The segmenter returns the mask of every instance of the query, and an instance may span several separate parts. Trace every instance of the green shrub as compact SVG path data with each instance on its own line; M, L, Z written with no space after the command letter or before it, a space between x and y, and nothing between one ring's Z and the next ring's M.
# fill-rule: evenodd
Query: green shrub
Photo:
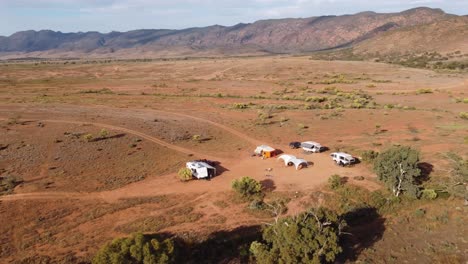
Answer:
M414 213L416 217L420 217L420 218L424 216L426 213L427 212L423 209L421 208L417 209L416 209Z
M188 181L192 179L192 171L190 169L186 168L181 168L178 172L179 179L182 181Z
M388 188L392 191L394 195L398 197L402 192L411 197L415 198L419 198L419 187L415 180L420 176L421 172L418 167L419 157L419 152L409 147L403 146L394 146L381 153L375 160L374 165L374 169L379 179L386 184Z
M459 117L463 119L468 120L468 112L460 112L459 115Z
M110 264L133 263L149 264L150 263L175 263L174 244L172 240L168 239L161 241L155 238L150 238L140 233L138 233L128 238L119 238L107 244L99 250L92 260L92 264Z
M334 190L337 189L343 185L342 180L342 179L339 175L335 174L328 179L328 186L332 189Z
M425 189L421 191L421 198L428 200L433 200L437 198L437 192L433 189Z
M241 179L237 179L233 181L231 185L232 189L238 193L241 197L245 198L250 199L261 196L262 192L262 185L257 181L256 180L249 177L242 177Z
M91 142L94 138L94 136L92 134L88 133L89 134L85 134L83 137L87 142Z
M346 225L344 221L340 220L337 214L324 208L320 208L307 211L296 216L279 219L273 224L264 227L262 234L263 240L253 242L250 247L250 251L255 258L257 263L320 263L333 262L338 254L342 252L340 244L340 237L342 228Z
M109 133L106 129L104 129L104 128L100 130L99 135L100 138L104 138L108 137Z

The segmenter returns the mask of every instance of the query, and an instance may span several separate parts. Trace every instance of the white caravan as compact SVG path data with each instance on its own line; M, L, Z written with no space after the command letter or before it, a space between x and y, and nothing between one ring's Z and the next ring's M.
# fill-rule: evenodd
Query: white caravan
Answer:
M351 155L346 153L340 152L335 152L330 155L332 158L337 164L338 165L342 166L346 166L354 164L356 161L356 159Z

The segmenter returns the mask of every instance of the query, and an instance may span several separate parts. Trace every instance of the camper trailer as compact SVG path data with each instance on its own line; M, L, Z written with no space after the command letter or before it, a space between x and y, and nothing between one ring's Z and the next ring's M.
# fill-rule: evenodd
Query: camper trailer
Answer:
M276 149L273 148L269 146L265 145L261 145L257 147L254 152L256 154L254 155L260 156L263 158L270 158L276 156Z
M332 157L333 161L335 161L337 165L344 166L348 166L353 164L357 161L356 160L352 155L346 153L340 152L336 152L329 155Z
M216 176L216 168L212 166L205 162L199 161L192 161L186 163L186 167L192 171L192 176L196 177L198 179L209 179L215 176Z
M321 152L322 148L321 144L318 143L313 141L305 141L307 142L302 142L301 145L302 149L307 152L317 153Z

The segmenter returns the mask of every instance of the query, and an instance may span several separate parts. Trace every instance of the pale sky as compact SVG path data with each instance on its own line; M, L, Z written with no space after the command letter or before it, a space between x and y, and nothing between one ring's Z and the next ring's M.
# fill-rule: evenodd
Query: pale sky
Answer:
M364 11L387 12L397 12L416 7L424 6L443 9L447 13L462 15L468 15L468 0L323 0L170 0L43 0L0 0L0 35L8 36L18 31L48 29L65 32L92 31L106 32L115 31L125 31L137 29L178 29L192 27L201 27L215 24L229 26L242 22L247 23L262 19L293 17L309 17L313 16L351 14Z

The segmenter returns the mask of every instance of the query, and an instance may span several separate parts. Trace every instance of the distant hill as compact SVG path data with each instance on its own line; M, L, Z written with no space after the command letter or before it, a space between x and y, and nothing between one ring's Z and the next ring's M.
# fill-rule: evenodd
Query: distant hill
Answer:
M420 34L428 37L433 36L431 25L445 25L442 23L456 23L447 21L464 21L464 18L448 14L439 9L432 9L423 7L396 13L381 14L372 12L364 12L353 15L313 17L295 19L291 18L271 20L263 20L248 24L239 24L228 27L218 25L200 28L191 28L180 30L154 29L137 30L126 32L113 32L106 34L96 32L64 33L47 30L18 32L8 37L0 37L0 57L6 58L25 57L147 57L156 56L188 56L293 53L308 52L350 46L363 43L360 48L363 52L372 50L373 45L390 49L385 45L385 41L391 41L395 46L401 42L398 35L391 35L391 32L397 32L411 34L411 30L423 25L424 32ZM458 41L458 33L454 32ZM375 39L375 45L371 42Z
M354 53L361 54L369 53L374 54L378 53L382 55L395 54L433 52L445 53L458 52L464 54L468 54L468 16L463 16L445 20L441 20L426 24L402 28L383 33L376 37L365 40L354 47Z

